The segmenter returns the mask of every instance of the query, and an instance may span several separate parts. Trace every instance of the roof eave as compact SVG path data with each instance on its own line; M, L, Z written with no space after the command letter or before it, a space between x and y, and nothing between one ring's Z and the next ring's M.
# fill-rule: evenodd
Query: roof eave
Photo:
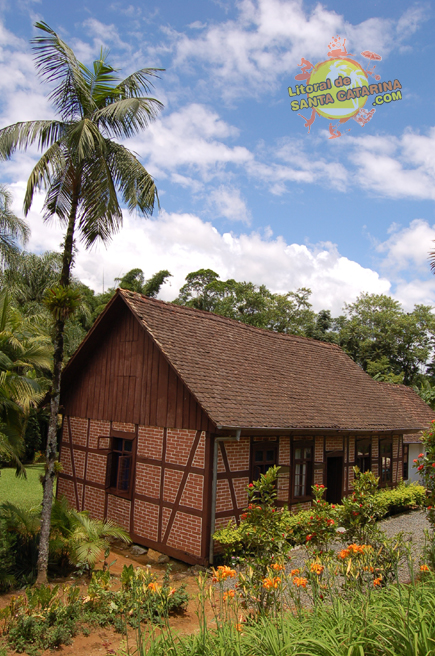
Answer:
M216 430L217 434L232 432L241 430L241 436L266 435L306 435L353 434L391 434L418 433L425 429L424 427L412 428L407 427L381 428L332 428L330 427L326 428L318 427L314 428L282 427L269 427L251 426L253 427L230 425L217 425Z

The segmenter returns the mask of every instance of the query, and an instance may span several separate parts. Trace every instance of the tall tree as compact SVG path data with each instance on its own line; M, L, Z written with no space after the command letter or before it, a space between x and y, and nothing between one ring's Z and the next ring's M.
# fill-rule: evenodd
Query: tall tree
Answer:
M5 185L0 184L0 266L10 265L19 251L18 242L26 243L30 234L29 228L26 222L13 214L11 209L12 199L12 195Z
M339 341L344 350L366 371L376 377L397 382L402 375L404 384L408 385L415 384L419 376L426 368L435 347L435 319L430 306L415 305L413 312L405 312L398 301L385 295L361 294L353 304L345 304L346 319L342 320Z
M186 283L182 286L174 303L212 312L258 327L284 333L305 335L314 324L314 313L309 302L311 290L304 288L284 294L274 294L263 285L258 286L250 282L239 282L233 279L222 281L217 273L210 269L202 269L189 273L186 277Z
M129 210L136 209L145 216L152 213L157 197L157 191L153 179L135 156L118 141L132 136L148 126L162 106L158 100L142 95L149 93L152 78L158 69L144 68L122 79L116 75L116 71L106 60L107 54L102 51L92 70L77 60L71 48L45 23L39 21L35 26L43 33L32 40L39 76L53 88L50 98L59 116L57 120L38 120L14 124L0 130L0 158L9 159L18 148L25 149L35 143L45 152L35 166L28 181L24 204L25 214L30 209L35 191L45 188L44 220L56 216L65 228L61 275L58 287L52 289L47 302L55 321L53 376L46 459L38 568L38 583L46 582L51 505L55 470L57 417L59 405L65 322L77 305L77 293L70 288L74 241L77 233L87 249L98 240L107 241L122 226L122 212L117 193Z

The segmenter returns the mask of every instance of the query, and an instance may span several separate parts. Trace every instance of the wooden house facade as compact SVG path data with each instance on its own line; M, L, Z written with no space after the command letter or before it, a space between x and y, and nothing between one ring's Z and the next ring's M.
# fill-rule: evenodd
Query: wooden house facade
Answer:
M279 464L278 502L296 508L310 505L312 483L326 484L330 501L338 501L352 490L354 465L374 471L384 485L395 485L403 473L403 435L423 430L435 415L411 389L407 409L388 385L376 383L336 346L312 340L264 331L213 314L166 303L119 289L63 372L61 406L64 419L59 455L63 468L56 490L79 510L87 509L96 518L113 520L129 532L134 541L190 563L208 564L213 558L214 546L210 534L231 519L237 522L247 502L247 485L273 464Z

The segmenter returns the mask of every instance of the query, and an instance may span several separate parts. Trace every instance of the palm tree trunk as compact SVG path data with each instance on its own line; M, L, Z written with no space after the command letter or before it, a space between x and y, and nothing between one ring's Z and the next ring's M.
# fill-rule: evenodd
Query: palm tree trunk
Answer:
M51 515L54 481L56 476L55 467L57 448L57 425L60 400L61 382L64 348L64 335L65 321L57 319L55 323L54 352L53 359L53 373L50 408L50 417L48 431L45 468L43 480L43 494L39 546L37 568L37 585L45 584L47 580L47 575L51 521ZM79 197L79 185L77 185L72 201L68 225L64 243L63 260L60 284L65 287L69 286L73 253L74 233Z

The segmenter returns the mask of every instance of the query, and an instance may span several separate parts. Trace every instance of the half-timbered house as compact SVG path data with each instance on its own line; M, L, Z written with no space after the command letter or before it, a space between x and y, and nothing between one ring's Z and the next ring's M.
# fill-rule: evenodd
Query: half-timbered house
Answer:
M87 509L93 517L112 519L128 531L134 541L190 563L208 563L213 559L213 530L232 519L237 522L247 500L246 485L273 464L279 465L278 502L294 508L310 505L312 483L326 484L329 501L338 501L353 488L353 465L373 470L383 485L394 485L403 475L403 435L418 432L427 425L397 398L388 385L376 383L337 346L305 338L262 330L213 314L152 299L119 289L66 367L63 374L61 403L63 422L60 457L63 468L56 490L78 509ZM409 404L423 403L410 389Z

